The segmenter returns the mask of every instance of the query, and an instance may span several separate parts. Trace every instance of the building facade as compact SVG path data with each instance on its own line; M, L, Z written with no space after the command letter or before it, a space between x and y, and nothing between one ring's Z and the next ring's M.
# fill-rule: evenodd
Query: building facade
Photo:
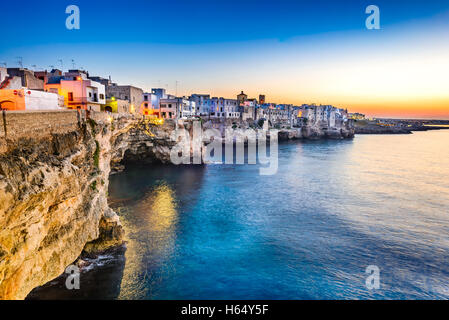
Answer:
M160 99L160 107L161 117L165 119L176 119L187 118L192 116L191 101L184 98L168 98L164 99Z
M142 104L143 100L143 90L139 88L129 85L119 85L112 83L106 87L106 94L109 99L113 97L117 99L124 100L128 101L130 106L129 107L130 113L133 113L139 110Z
M57 94L42 91L23 88L24 89L4 89L0 90L0 110L7 110L11 111L24 110L62 110L64 106L64 98Z
M70 70L62 76L55 76L48 78L47 82L44 86L45 91L48 92L56 93L64 97L64 104L67 108L74 109L80 109L92 111L101 111L102 106L106 104L105 86L100 83L94 81L87 78L87 73L80 70Z

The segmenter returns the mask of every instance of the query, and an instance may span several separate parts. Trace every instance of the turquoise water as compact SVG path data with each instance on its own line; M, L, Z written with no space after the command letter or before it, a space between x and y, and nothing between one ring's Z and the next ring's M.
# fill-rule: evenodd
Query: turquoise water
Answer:
M449 298L449 131L429 131L411 135L359 136L352 140L292 142L279 145L279 170L274 176L259 176L258 165L217 165L180 167L152 166L133 168L111 177L110 196L112 204L119 212L127 231L128 245L118 299L412 299ZM365 267L376 264L380 270L380 289L368 290L365 285Z
M279 170L274 176L260 176L258 165L163 166L159 165L128 168L125 172L111 177L109 194L111 206L119 213L127 233L127 247L125 258L81 275L81 289L79 293L51 286L37 291L34 298L75 297L80 298L158 299L449 299L449 131L429 131L406 135L360 135L351 140L290 142L279 145ZM375 264L380 270L380 289L367 290L365 268Z

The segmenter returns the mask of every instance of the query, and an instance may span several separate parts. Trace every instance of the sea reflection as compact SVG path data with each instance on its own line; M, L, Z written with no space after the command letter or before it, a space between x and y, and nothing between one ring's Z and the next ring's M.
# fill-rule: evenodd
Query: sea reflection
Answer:
M259 176L258 165L209 165L196 172L189 167L179 167L164 172L159 169L136 173L129 171L111 179L111 198L115 199L129 191L118 190L124 181L132 188L122 216L127 230L138 230L131 233L120 298L167 299L365 299L448 298L449 218L446 211L449 206L449 131L443 132L427 132L396 136L357 136L354 140L288 142L279 144L279 170L274 176ZM371 291L365 287L365 268L373 263L381 269L381 290ZM141 180L144 192L134 183Z
M191 191L200 187L204 168L200 166L194 167L177 167L171 166L167 167L155 165L150 168L136 167L128 168L126 183L130 185L140 197L127 197L126 193L130 190L121 189L118 185L112 185L112 191L115 196L120 194L124 196L121 201L115 202L116 209L122 217L127 236L126 266L124 271L119 299L142 299L153 297L153 291L159 287L165 279L171 275L174 267L171 261L176 249L175 245L177 236L180 232L178 228L180 216L179 206L187 199L192 206L194 203ZM121 179L120 175L115 178Z
M120 214L127 238L126 265L118 275L122 275L119 299L443 299L449 298L449 214L449 131L418 132L412 135L356 136L353 140L288 142L279 144L279 169L274 176L260 176L258 165L160 166L130 167L124 172L110 178L110 205ZM381 273L381 290L368 290L365 285L367 265L378 265Z
M172 253L176 234L176 224L178 219L174 191L167 185L160 185L155 187L147 193L142 201L138 202L134 208L130 208L132 213L126 217L131 220L125 226L127 233L127 245L126 260L129 261L126 265L121 287L121 293L119 298L123 299L134 298L143 298L148 295L155 281L160 281L151 270L161 267ZM151 259L151 268L147 267L148 259ZM146 232L151 232L151 236L145 236ZM147 241L142 244L142 237Z

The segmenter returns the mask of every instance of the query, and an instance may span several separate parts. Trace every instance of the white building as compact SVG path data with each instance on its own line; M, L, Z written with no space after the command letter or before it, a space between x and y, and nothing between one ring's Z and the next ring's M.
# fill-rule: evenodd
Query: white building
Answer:
M189 100L195 102L196 110L196 115L201 116L209 116L210 112L210 95L208 94L192 94L189 98Z
M217 118L240 118L240 113L238 109L239 104L237 99L227 99L222 97L218 98L214 97L210 99L210 117Z
M179 119L183 118L185 119L191 117L195 115L195 103L184 98L169 98L165 99L160 99L160 107L161 117L167 119Z

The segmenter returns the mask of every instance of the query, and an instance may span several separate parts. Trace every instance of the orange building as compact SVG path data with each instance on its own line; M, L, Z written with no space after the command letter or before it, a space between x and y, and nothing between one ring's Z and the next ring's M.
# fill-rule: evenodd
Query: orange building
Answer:
M0 110L57 110L62 108L64 102L63 97L53 93L46 92L35 90L25 89L4 89L0 90Z

